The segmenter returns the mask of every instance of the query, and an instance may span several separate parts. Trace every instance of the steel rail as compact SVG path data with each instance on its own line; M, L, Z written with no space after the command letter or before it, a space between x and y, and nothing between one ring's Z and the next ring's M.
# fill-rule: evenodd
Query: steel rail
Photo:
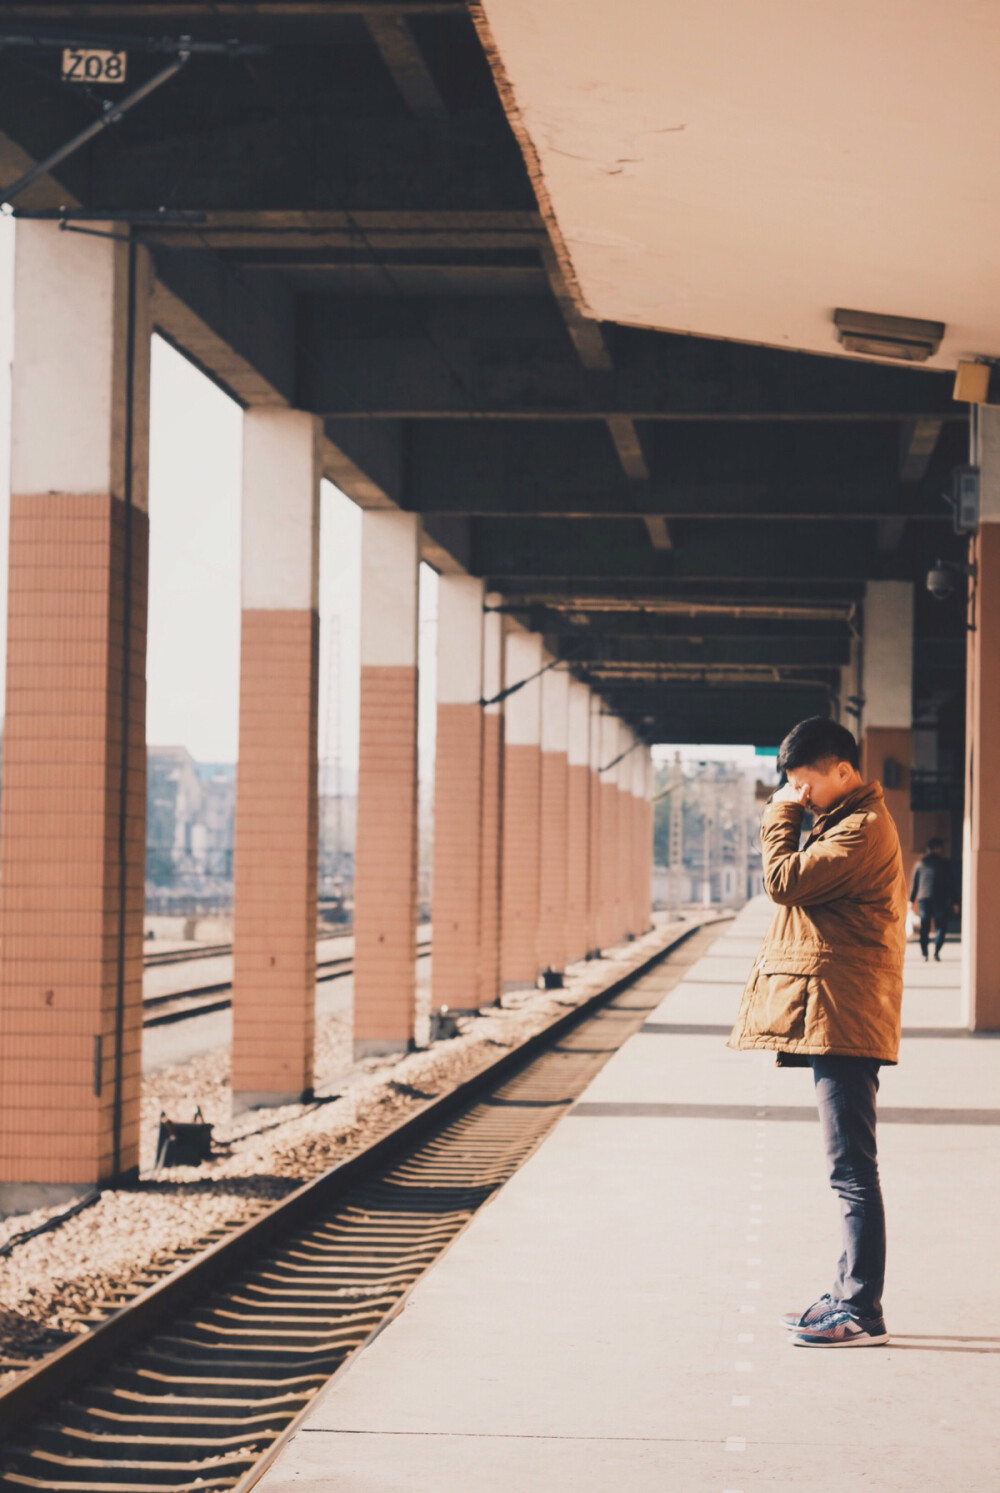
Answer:
M143 1028L149 1028L171 1024L231 1008L232 999L224 993L232 991L232 980L225 980L205 985L143 997L143 1011L154 1011L153 1015L144 1015ZM354 970L354 956L345 956L317 962L316 982L322 983L352 975ZM418 943L416 958L421 959L431 955L431 942ZM169 1011L157 1011L157 1007L169 1006L179 1007ZM182 1004L189 1001L197 1002L189 1007Z
M615 1000L707 925L695 923L630 970L447 1094L434 1098L360 1154L328 1170L122 1306L97 1327L55 1351L0 1395L0 1436L4 1442L0 1488L68 1490L251 1489L300 1421L315 1393L401 1306L415 1281L464 1228L479 1207L523 1163L611 1054L638 1028L662 998L662 987L642 1002L618 1006Z

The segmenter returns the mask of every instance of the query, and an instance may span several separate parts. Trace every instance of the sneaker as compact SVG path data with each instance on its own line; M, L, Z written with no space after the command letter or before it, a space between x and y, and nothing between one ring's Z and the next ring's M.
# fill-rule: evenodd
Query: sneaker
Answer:
M781 1318L781 1324L790 1330L799 1330L811 1327L829 1314L834 1305L832 1296L828 1293L824 1293L817 1301L803 1311L785 1313Z
M885 1344L890 1341L883 1318L860 1319L841 1307L835 1307L807 1330L793 1333L790 1342L797 1346L827 1348L865 1347Z

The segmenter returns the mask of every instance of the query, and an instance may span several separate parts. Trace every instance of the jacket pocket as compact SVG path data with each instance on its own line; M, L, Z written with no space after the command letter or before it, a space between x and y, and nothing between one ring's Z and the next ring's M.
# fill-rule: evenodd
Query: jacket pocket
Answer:
M764 969L758 979L752 1016L752 1025L760 1035L799 1040L804 1038L810 979L809 975L780 970Z

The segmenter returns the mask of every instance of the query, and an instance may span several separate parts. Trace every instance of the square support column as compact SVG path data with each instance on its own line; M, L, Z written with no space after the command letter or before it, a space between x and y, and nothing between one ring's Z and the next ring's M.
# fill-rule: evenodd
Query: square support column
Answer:
M611 766L619 752L619 719L611 714L603 714L601 718L600 809L600 901L598 920L601 948L615 945L621 937L620 908L619 797L616 767Z
M866 780L882 780L888 807L899 833L907 876L911 873L920 848L914 844L915 826L910 801L913 748L912 713L914 614L913 586L911 582L881 581L867 583L864 607L862 650L862 689L865 701L862 714L861 769Z
M506 637L506 689L520 681L529 680L505 699L501 916L501 973L503 989L530 987L537 983L540 891L541 719L541 682L535 676L544 664L541 637L512 622Z
M574 679L569 682L568 725L567 835L566 840L567 885L566 938L568 963L584 959L590 948L588 928L588 885L590 822L590 769L589 765L591 698L588 686Z
M122 240L60 232L58 225L24 220L17 225L14 291L16 339L13 379L7 690L3 750L0 1009L0 1210L17 1211L70 1198L97 1184L135 1175L139 1162L145 828L145 672L148 549L147 488L151 271L145 251Z
M591 691L590 699L588 795L589 804L587 931L589 956L599 956L604 928L601 913L601 900L603 884L602 860L603 836L601 812L603 806L601 767L604 760L602 755L604 748L603 705L599 696Z
M242 596L239 753L234 842L234 948L232 1090L234 1111L295 1102L311 1093L313 1081L316 969L318 826L318 554L319 498L318 425L313 415L288 409L252 408L245 411L243 427Z
M482 699L484 582L468 576L444 574L439 578L438 603L437 718L435 775L432 925L434 944L432 970L433 1002L454 1009L477 1009L479 1004L482 835L483 712Z
M633 753L632 786L634 834L633 847L633 931L639 936L651 927L650 903L652 859L648 789L650 756L649 747L644 744Z
M483 618L483 698L490 702L483 707L482 723L481 810L480 843L480 951L478 1004L482 1006L497 1003L501 993L500 956L501 924L501 874L504 726L503 704L496 699L504 685L504 618L501 612L487 609ZM486 598L488 608L498 606L501 598L492 594Z
M982 522L970 548L977 575L971 580L968 620L976 625L967 635L966 777L962 888L963 997L967 1026L975 1032L1000 1031L1000 919L997 915L997 890L1000 885L1000 801L996 789L1000 764L1000 409L984 406L978 411L981 431Z
M419 519L415 514L370 509L362 515L362 552L360 749L354 896L355 964L354 987L355 1057L407 1051L414 1043L416 1008L417 846L417 742Z
M566 934L567 904L568 718L570 677L564 668L556 667L542 677L541 731L541 790L540 899L538 956L540 969L561 975L567 962L567 941Z
M632 937L636 931L633 895L635 879L634 873L635 831L634 802L632 791L632 779L635 737L630 728L622 722L620 728L618 753L622 756L615 773L618 796L618 906L619 938Z

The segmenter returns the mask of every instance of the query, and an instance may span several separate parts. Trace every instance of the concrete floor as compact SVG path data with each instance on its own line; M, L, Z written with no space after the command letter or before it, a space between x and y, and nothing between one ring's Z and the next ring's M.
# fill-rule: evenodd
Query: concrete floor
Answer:
M263 1493L309 1488L339 1493L563 1493L760 1493L764 1490L958 1493L1000 1486L1000 1296L995 1243L1000 1234L1000 1042L960 1034L957 945L934 967L909 950L901 1064L881 1075L881 1155L891 1237L886 1310L892 1345L836 1354L792 1349L776 1320L783 1310L805 1306L829 1286L839 1245L837 1211L826 1184L809 1072L776 1070L769 1054L729 1052L723 1041L767 916L766 905L747 909L606 1067L551 1137L415 1289L402 1313L331 1385L260 1487Z

